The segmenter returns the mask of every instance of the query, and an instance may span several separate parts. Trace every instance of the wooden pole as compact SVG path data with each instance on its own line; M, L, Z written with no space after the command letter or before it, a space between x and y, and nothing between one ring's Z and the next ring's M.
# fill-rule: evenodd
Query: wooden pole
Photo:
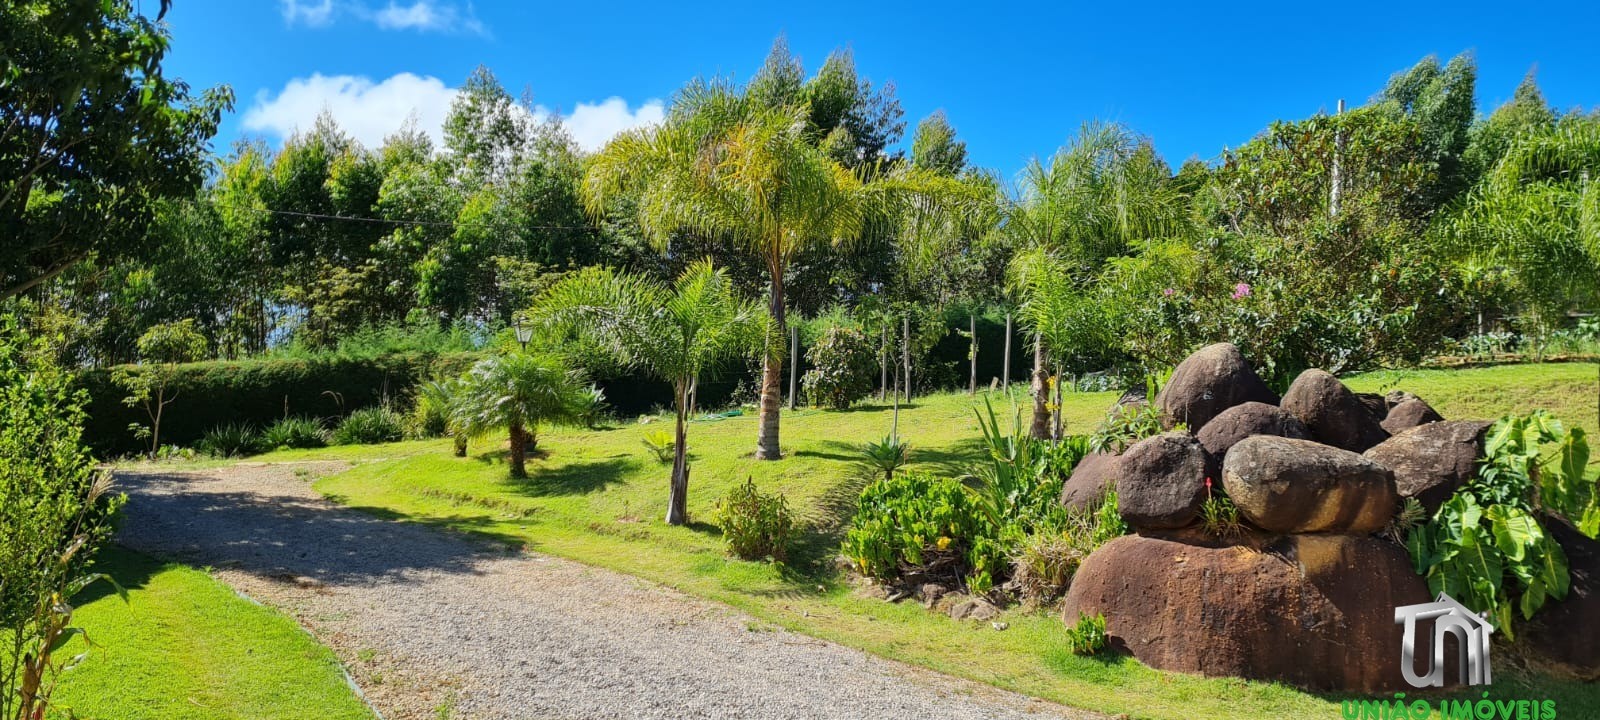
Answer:
M1344 147L1344 134L1335 127L1335 144L1334 155L1331 168L1330 215L1336 215L1340 212L1342 179L1341 164ZM1336 116L1341 116L1345 108L1345 101L1341 98L1337 103Z
M881 335L879 358L880 366L880 385L878 396L880 402L886 399L890 384L889 369L889 361L891 349L889 342L889 329L887 325L883 328Z
M791 371L790 375L788 409L792 410L796 409L798 369L800 359L799 350L798 325L791 325L791 343L790 358Z
M969 396L974 395L976 391L977 375L977 361L978 345L975 320L975 312L969 314L969 329L970 339L969 362L970 367L969 374Z
M908 404L912 398L912 384L911 361L909 352L910 336L909 315L904 316L902 325L903 329L904 339L902 347L902 357L904 368L905 388L905 399Z
M1002 380L1002 390L1008 393L1011 367L1011 352L1013 337L1013 321L1012 314L1008 311L1006 315Z

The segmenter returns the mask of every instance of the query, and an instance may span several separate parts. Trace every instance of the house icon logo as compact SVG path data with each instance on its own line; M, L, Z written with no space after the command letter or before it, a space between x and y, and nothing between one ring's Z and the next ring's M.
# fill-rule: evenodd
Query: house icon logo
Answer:
M1491 680L1490 657L1490 637L1495 628L1482 616L1472 612L1441 591L1434 602L1398 607L1395 611L1395 623L1404 626L1402 646L1402 671L1407 682L1415 688L1442 687L1444 683L1445 653L1445 637L1452 634L1456 636L1459 648L1460 677L1468 685L1488 685ZM1433 624L1430 660L1428 673L1419 675L1416 671L1416 655L1418 623L1432 620Z

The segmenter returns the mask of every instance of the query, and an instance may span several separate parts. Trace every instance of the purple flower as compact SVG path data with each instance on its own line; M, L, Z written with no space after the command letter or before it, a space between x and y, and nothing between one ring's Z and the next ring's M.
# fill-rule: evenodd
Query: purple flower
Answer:
M1165 296L1169 297L1175 294L1175 289L1170 287L1163 289L1162 294Z
M1249 284L1241 282L1237 284L1232 295L1232 299L1240 299L1248 297L1252 294L1251 288Z

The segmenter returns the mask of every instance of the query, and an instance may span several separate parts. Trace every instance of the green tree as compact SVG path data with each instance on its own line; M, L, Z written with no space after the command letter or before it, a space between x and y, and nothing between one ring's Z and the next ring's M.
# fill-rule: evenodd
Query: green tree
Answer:
M112 534L109 520L123 499L109 494L111 474L100 470L81 440L84 396L74 389L71 377L51 362L52 350L37 339L25 338L10 316L0 318L0 638L0 719L29 720L46 717L50 697L60 676L81 658L58 658L53 653L83 631L71 625L71 599L100 576L87 573L96 552Z
M1015 195L1004 204L1004 235L1023 259L1029 250L1043 250L1068 276L1090 283L1109 259L1134 251L1139 243L1185 233L1187 198L1168 179L1169 171L1148 141L1119 125L1094 122L1083 125L1075 138L1046 162L1035 158L1023 169ZM1032 326L1036 338L1033 379L1034 407L1031 434L1037 438L1049 438L1051 414L1048 407L1049 363L1041 326ZM1017 265L1012 275L1025 277L1029 268ZM1025 279L1014 282L1017 287L1027 287L1032 281ZM1035 320L1045 316L1034 312Z
M129 407L142 407L150 421L148 426L135 425L132 429L141 437L148 436L150 440L149 458L154 459L160 448L160 434L162 418L167 407L177 400L178 392L169 390L178 364L196 361L206 356L206 340L198 331L192 318L180 322L156 325L139 337L138 346L142 366L135 368L120 367L113 372L113 381L129 392L122 402Z
M1512 99L1498 107L1486 118L1474 124L1471 131L1469 145L1463 157L1470 176L1476 180L1485 176L1502 158L1515 140L1525 134L1548 130L1554 126L1557 118L1537 84L1534 72L1530 70L1514 91Z
M940 109L919 123L914 134L911 155L911 161L914 166L952 175L960 175L967 167L967 148L965 142L957 139L955 130L950 124L944 112Z
M537 448L540 425L576 422L584 407L590 403L590 388L581 373L570 368L558 357L544 353L513 352L479 361L463 378L459 403L453 403L455 426L472 436L481 435L502 427L508 431L510 476L520 479L527 478L526 458L528 450Z
M600 268L587 268L549 288L536 303L536 313L557 329L578 334L610 350L619 361L672 384L676 417L674 457L666 521L678 526L688 521L686 506L689 476L687 422L693 410L698 380L725 362L755 354L762 346L767 318L758 305L740 299L726 273L705 260L694 263L670 286L637 275L619 274Z
M1425 197L1431 208L1438 208L1464 191L1473 180L1463 159L1468 146L1475 109L1476 63L1471 53L1462 53L1441 67L1436 57L1428 56L1408 70L1393 76L1377 100L1393 104L1415 121L1420 130L1424 156L1433 163L1435 171L1432 182L1425 188Z
M971 193L957 181L911 168L899 168L871 181L839 164L815 144L808 130L809 107L772 107L754 102L724 84L696 82L681 90L666 121L657 126L629 131L614 139L591 161L582 190L591 213L599 216L625 195L635 199L638 227L659 247L665 248L680 231L726 238L742 251L761 259L769 284L770 332L763 361L757 458L779 458L779 414L786 332L785 277L795 256L806 249L828 243L848 245L874 224L903 226L913 232L940 224L934 217Z
M204 177L207 147L223 112L231 108L231 92L225 88L211 89L194 98L185 82L164 77L161 68L171 37L159 20L141 16L132 0L29 0L0 6L0 116L6 119L0 130L0 233L9 239L0 250L0 298L15 296L53 278L95 252L105 260L138 256L150 250L151 239L144 232L160 199L190 196Z

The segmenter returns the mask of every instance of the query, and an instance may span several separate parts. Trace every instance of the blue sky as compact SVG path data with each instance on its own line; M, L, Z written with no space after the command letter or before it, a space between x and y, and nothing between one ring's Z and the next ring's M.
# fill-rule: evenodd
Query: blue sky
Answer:
M1478 57L1480 111L1504 101L1533 65L1547 97L1559 108L1600 105L1600 54L1593 43L1600 10L1591 2L1532 3L1236 3L1225 7L1196 2L1003 4L957 3L722 3L693 6L668 2L563 3L430 0L177 0L168 18L175 36L167 70L197 86L229 83L238 95L237 110L225 123L218 149L241 137L263 137L273 143L327 106L360 137L379 139L414 111L424 127L438 124L453 88L478 64L488 65L513 92L530 91L536 104L567 116L582 145L596 146L616 130L656 118L674 90L696 74L746 78L758 68L774 38L782 34L811 71L836 47L853 48L859 72L877 82L894 81L911 129L919 118L942 108L969 146L970 159L1010 177L1032 156L1052 153L1087 119L1117 120L1149 136L1174 166L1192 155L1206 160L1249 139L1273 119L1306 117L1345 99L1357 105L1379 90L1389 75L1432 53L1444 59L1468 49Z

